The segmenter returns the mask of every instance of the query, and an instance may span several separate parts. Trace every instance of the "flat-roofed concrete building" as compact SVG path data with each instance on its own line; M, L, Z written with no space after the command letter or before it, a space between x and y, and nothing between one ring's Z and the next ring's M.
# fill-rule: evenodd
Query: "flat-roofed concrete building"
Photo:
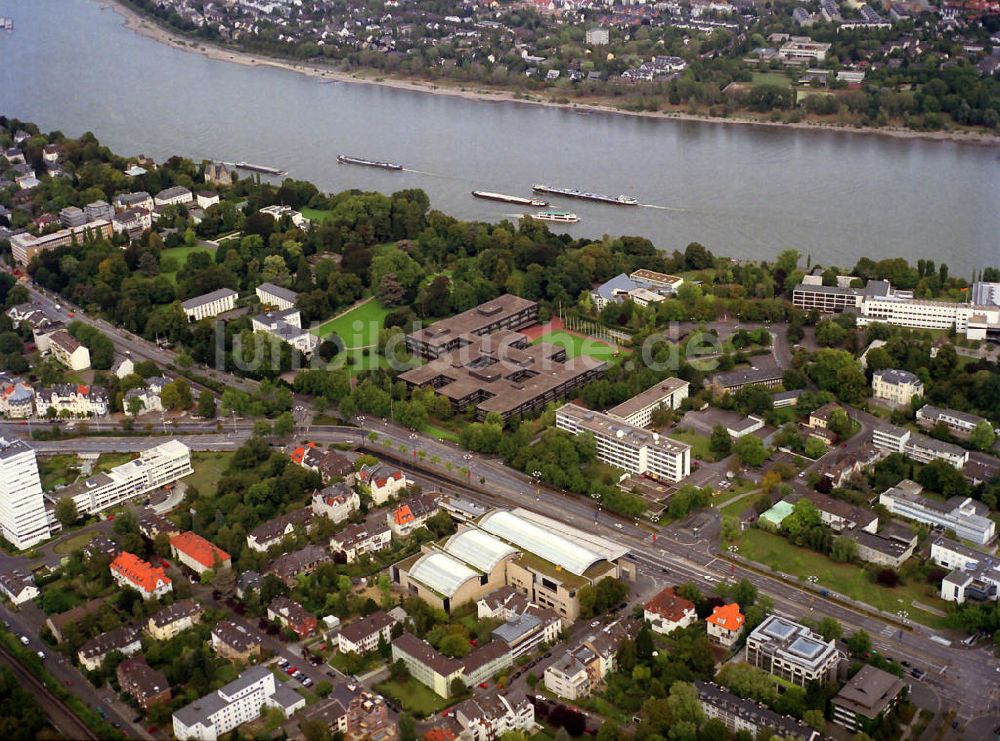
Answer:
M765 368L753 368L749 370L739 370L720 373L713 375L710 384L717 392L734 392L746 386L758 385L767 388L774 388L780 386L783 381L783 371L779 366Z
M109 238L113 232L111 221L99 220L75 227L71 227L37 237L26 232L12 235L9 240L13 259L22 266L28 265L36 254L45 251L72 244L75 239L78 243L105 238Z
M538 303L510 294L504 294L490 301L451 317L443 319L407 335L406 342L408 350L415 355L430 359L436 358L470 344L472 336L483 336L493 334L501 330L516 330L536 323L538 315Z
M182 308L189 321L196 321L215 316L235 308L235 303L238 293L230 288L223 288L215 291L185 300L182 304Z
M888 509L891 514L908 519L953 531L958 537L983 546L994 539L997 525L989 516L989 508L983 503L968 497L955 496L944 502L920 495L923 486L905 478L898 485L887 490L880 495L879 502Z
M960 470L969 462L970 452L959 446L893 425L884 424L872 429L872 444L881 451L889 453L897 452L922 463L928 463L936 459L944 460Z
M811 681L827 682L836 678L839 667L845 656L836 646L833 640L827 641L807 627L771 613L747 638L745 655L747 663L794 684L805 687Z
M51 533L34 449L23 441L0 438L0 534L17 549L26 549L48 538Z
M932 541L930 555L932 561L937 565L952 570L942 581L940 593L942 599L962 604L967 601L996 601L1000 592L1000 556L975 550L943 536L938 536Z
M669 295L675 294L684 281L683 277L671 275L647 269L637 269L631 273L629 277L635 282L649 287L658 292L663 292Z
M639 427L647 427L651 422L653 412L660 408L670 410L677 409L689 394L689 383L678 378L670 377L647 389L607 411L607 415L621 419L627 423Z
M917 535L907 526L895 522L888 522L878 531L873 533L863 530L851 530L843 535L856 543L858 559L868 562L897 569L914 554L918 540Z
M426 344L435 338L422 337L414 347L424 348L431 358L430 362L402 373L399 377L411 388L432 388L451 402L453 408L460 412L475 406L477 418L483 419L493 411L505 419L541 410L551 402L565 397L581 386L597 378L605 372L607 363L583 354L571 359L564 347L544 342L532 344L524 334L500 328L489 334L470 333L457 337L446 334L450 341L437 344Z
M793 306L806 311L817 310L823 313L839 313L849 309L859 309L864 296L864 291L859 289L820 285L798 284L793 288Z
M576 435L587 432L595 439L597 458L607 464L633 474L643 474L655 479L676 482L690 475L691 447L687 445L627 423L610 415L589 410L570 402L556 411L556 427Z
M905 686L904 682L898 677L875 667L866 664L845 684L831 701L833 712L833 721L853 732L868 730L873 730L878 721L896 705Z

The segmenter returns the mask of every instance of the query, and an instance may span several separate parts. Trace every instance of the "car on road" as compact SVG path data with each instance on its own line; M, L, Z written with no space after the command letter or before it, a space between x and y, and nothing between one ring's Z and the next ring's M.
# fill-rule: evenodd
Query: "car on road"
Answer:
M37 653L38 658L43 661L47 658L44 652L39 650Z
M543 656L543 658L550 658L552 654L551 652L546 652Z
M911 675L916 679L920 679L927 673L923 670L918 667L914 667L911 671Z
M618 529L623 529L623 527L622 523L618 522L616 522L615 524L614 522L614 527Z
M482 682L478 685L480 689L487 689L489 686L487 682Z
M601 624L599 620L594 620L590 625L591 628L596 627Z
M26 646L30 643L29 639L26 636L22 635L19 638L21 643Z

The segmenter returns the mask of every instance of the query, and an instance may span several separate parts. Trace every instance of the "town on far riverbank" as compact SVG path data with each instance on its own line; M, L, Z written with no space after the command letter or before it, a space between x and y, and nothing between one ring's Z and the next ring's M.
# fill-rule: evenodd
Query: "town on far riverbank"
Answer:
M130 28L185 49L240 63L271 64L332 79L374 82L434 92L685 118L914 133L934 138L993 141L1000 118L1000 54L995 16L953 2L940 9L920 2L885 2L882 8L825 2L814 10L791 2L758 6L746 0L638 6L557 3L501 11L458 4L450 15L414 7L389 13L369 5L332 10L325 6L295 10L283 3L202 8L184 0L112 0Z

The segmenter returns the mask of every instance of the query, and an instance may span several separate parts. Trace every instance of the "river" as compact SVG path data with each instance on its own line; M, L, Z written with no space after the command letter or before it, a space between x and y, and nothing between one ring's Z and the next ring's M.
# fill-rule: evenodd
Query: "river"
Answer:
M798 248L816 263L852 266L859 256L920 258L947 261L955 275L1000 262L1000 155L996 149L974 145L837 132L689 122L595 113L509 102L485 102L364 84L331 83L285 70L215 61L138 35L123 26L121 16L93 0L5 0L2 13L14 18L14 32L0 34L0 112L75 136L89 130L118 153L249 161L279 167L328 191L354 187L389 192L405 188L424 188L435 207L460 218L495 220L518 213L518 208L470 198L473 188L529 196L532 182L634 196L647 207L629 208L552 198L552 206L580 214L580 224L555 227L580 236L631 234L648 237L660 248L673 250L697 240L716 253L742 258L767 258L788 247ZM336 164L337 153L401 162L408 170L398 173Z

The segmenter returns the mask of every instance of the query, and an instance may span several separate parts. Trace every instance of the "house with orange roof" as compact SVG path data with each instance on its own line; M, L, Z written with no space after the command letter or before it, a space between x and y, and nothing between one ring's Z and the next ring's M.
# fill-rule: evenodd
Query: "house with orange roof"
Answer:
M424 525L427 520L439 511L438 498L428 494L422 494L406 500L393 510L387 513L387 522L393 534L402 537L407 536Z
M187 531L179 534L170 539L170 546L172 555L183 564L199 574L211 569L222 568L231 568L231 559L230 555L204 538L191 531Z
M113 578L118 585L124 587L130 587L138 591L144 599L159 598L172 591L172 583L162 567L155 567L132 553L123 550L110 564L109 568Z
M293 463L313 471L319 473L325 485L335 479L342 480L349 485L353 485L355 478L354 466L350 459L340 453L318 447L313 441L296 447L291 450L290 457Z
M679 628L690 626L697 618L696 610L694 603L676 594L671 586L663 590L656 595L644 605L644 618L650 625L654 632L662 634L668 634Z
M710 640L722 646L730 648L738 641L743 631L745 623L745 616L740 612L740 607L736 602L715 607L712 614L706 618L707 633Z

